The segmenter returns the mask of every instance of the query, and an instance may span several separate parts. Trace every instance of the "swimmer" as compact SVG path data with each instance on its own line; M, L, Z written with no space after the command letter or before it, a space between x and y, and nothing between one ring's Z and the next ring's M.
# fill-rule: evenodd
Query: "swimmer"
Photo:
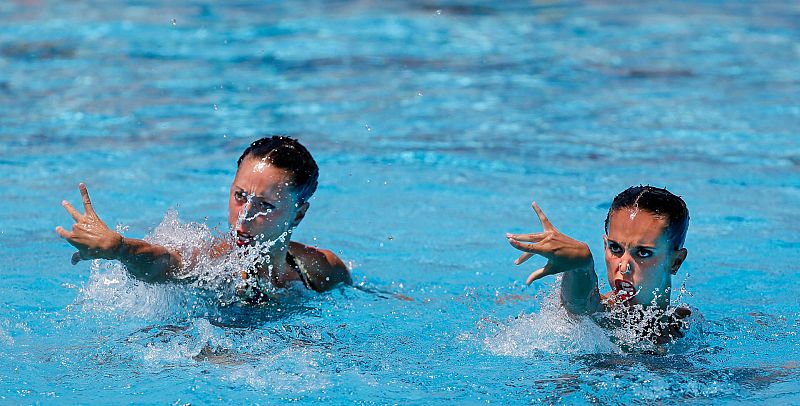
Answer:
M561 298L563 306L572 314L601 314L614 308L655 307L665 313L670 305L671 280L687 257L687 251L683 246L688 226L689 214L683 199L664 189L648 186L633 186L615 197L606 217L604 242L607 279L612 291L605 295L600 294L592 255L587 244L572 239L555 228L536 203L532 205L543 226L543 232L528 234L506 234L509 243L523 253L515 262L518 266L536 254L547 258L547 263L527 278L527 284L546 276L562 273ZM651 339L660 345L684 336L681 330L685 325L683 321L691 312L683 307L675 309Z
M303 220L309 207L309 199L317 188L318 166L307 149L294 139L282 136L260 138L248 146L237 161L238 168L230 189L228 221L232 229L232 241L217 240L208 254L214 258L234 252L234 244L240 247L256 246L268 248L255 267L255 276L242 272L242 278L256 277L258 282L250 285L282 288L299 281L308 289L320 292L331 290L340 283L352 284L350 272L341 260L333 252L290 241L292 231ZM93 208L86 185L81 182L79 186L85 213L81 213L65 200L61 203L75 221L71 231L59 226L55 231L78 250L72 256L72 265L84 260L103 259L120 261L134 278L151 283L173 282L190 280L192 268L198 253L186 261L179 252L138 239L128 238L111 229L102 221ZM263 292L255 292L255 296L263 296Z

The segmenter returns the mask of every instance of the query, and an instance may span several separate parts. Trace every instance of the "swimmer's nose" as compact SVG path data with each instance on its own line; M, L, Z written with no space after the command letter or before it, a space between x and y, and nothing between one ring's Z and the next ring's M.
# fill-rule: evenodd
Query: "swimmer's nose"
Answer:
M246 202L248 203L244 203L239 212L240 219L241 217L242 219L242 223L249 222L253 219L250 218L253 217L253 213L251 213L252 205L250 202Z
M249 210L251 206L250 204L244 204L239 210L237 216L238 217L235 224L236 231L243 233L247 233L250 225L253 221L252 216Z
M631 262L629 260L622 258L618 264L617 269L618 272L623 275L627 275L631 273L633 269Z

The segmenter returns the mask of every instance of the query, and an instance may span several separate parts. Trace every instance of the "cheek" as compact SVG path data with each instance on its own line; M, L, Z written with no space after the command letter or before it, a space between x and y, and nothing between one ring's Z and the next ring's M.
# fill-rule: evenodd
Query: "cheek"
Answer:
M604 251L604 256L605 262L608 268L611 265L614 259L614 257L607 248Z
M237 210L236 209L233 200L229 200L229 206L228 208L229 212L228 221L231 225L235 221L236 215Z
M238 217L241 209L241 206L232 196L229 200L229 222L234 223Z
M608 274L612 276L620 261L620 259L613 254L606 248L604 251L604 257Z
M666 274L664 265L665 261L664 257L652 258L648 258L637 262L638 264L638 280L649 285L661 285L665 279Z

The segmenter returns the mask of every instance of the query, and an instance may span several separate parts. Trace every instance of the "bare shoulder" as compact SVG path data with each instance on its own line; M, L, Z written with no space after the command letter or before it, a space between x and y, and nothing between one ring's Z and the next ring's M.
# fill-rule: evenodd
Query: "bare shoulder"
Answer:
M308 274L313 289L319 292L322 292L330 290L340 283L352 284L352 280L349 269L337 255L333 251L308 246L298 242L291 242L289 249L292 255L300 261L303 268Z

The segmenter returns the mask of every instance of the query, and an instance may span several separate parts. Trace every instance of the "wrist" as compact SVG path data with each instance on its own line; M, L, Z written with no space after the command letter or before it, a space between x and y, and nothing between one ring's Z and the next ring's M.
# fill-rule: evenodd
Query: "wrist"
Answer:
M589 248L587 244L581 242L581 248L577 256L575 266L573 269L574 271L582 273L594 273L594 262L593 257Z
M127 244L125 243L125 239L122 235L118 233L114 233L113 239L115 240L113 247L109 251L109 258L105 259L115 260L119 260L124 257L124 256L127 251Z

